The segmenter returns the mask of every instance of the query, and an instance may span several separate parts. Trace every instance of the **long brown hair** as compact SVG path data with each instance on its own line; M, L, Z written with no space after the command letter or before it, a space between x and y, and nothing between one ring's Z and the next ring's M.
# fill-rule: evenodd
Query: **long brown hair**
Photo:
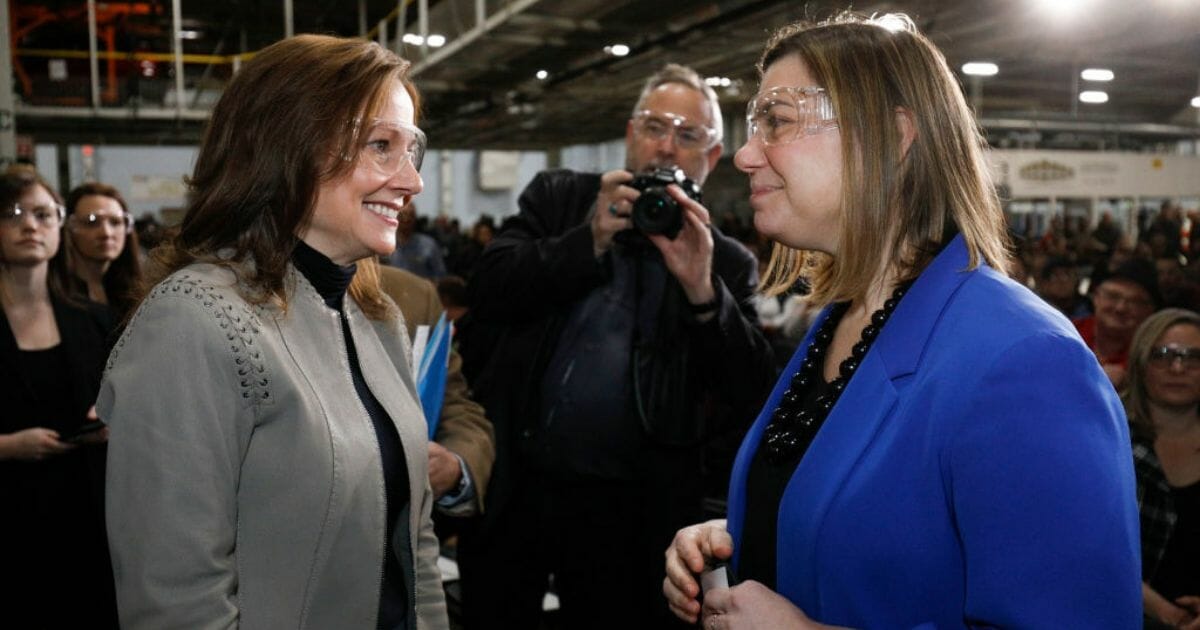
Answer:
M62 204L62 198L37 171L31 164L16 164L8 167L0 174L0 207L10 207L17 203L19 198L34 188L40 186L58 203ZM72 295L63 282L65 263L64 253L65 249L62 236L65 231L60 224L60 234L59 249L48 262L47 281L48 289L53 297L59 301L78 307L84 303ZM0 275L0 298L7 300L7 292L4 286L3 275ZM0 267L4 267L8 264L0 253Z
M399 81L412 95L415 91L407 77L408 62L372 41L319 35L300 35L275 43L255 55L232 80L212 112L192 175L187 181L190 192L187 211L177 234L152 253L154 263L143 293L171 272L194 262L209 262L232 268L246 288L243 296L253 303L273 302L287 308L285 276L298 236L310 222L320 184L345 176L354 168L367 131L364 124L380 110L388 93ZM374 260L362 260L348 292L372 320L395 316L380 289Z
M1146 381L1150 354L1157 340L1171 328L1177 325L1190 325L1200 330L1200 314L1190 310L1175 308L1168 308L1155 313L1142 322L1132 338L1129 350L1127 380L1121 396L1131 428L1144 436L1152 437L1156 434L1150 412L1150 400Z
M881 253L901 279L915 277L931 260L948 234L956 228L964 237L973 268L983 261L1002 272L1007 270L1008 240L1004 218L981 152L985 142L942 54L905 16L895 14L874 18L847 12L821 23L798 23L780 29L769 41L759 63L760 74L781 58L797 55L832 99L842 140L843 172L839 243L836 257L776 245L762 283L767 290L778 293L793 285L800 276L810 276L814 299L823 302L863 298L880 272ZM902 111L911 115L915 136L906 154L895 116Z
M119 318L123 318L135 304L136 294L139 289L142 275L139 245L135 230L127 230L123 249L104 274L103 283L108 300ZM77 186L68 193L65 203L68 223L72 221L80 200L86 196L100 196L110 198L117 202L125 216L130 217L127 205L119 191L113 186L97 182L89 182ZM66 262L65 269L69 276L64 283L77 293L81 291L85 299L88 295L86 286L75 272L77 260L81 255L71 230L66 228L63 232Z

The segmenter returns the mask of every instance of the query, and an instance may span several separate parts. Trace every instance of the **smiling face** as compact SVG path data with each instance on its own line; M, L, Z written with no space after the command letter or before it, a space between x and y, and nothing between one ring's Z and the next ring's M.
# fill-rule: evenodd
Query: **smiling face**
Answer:
M46 264L58 250L61 236L60 231L61 223L56 220L48 224L38 221L35 217L39 209L53 209L57 204L55 198L41 184L35 184L24 191L17 199L17 205L26 211L18 218L0 220L0 261L7 266L27 266L32 267Z
M127 230L125 223L125 214L119 202L114 198L102 195L85 195L76 203L70 222L72 241L80 254L90 260L103 263L115 261L125 246ZM89 221L89 215L94 217L95 221Z
M386 256L396 248L397 215L410 199L421 191L423 182L414 165L409 160L400 160L396 169L380 169L366 152L379 149L384 141L395 142L395 127L411 126L414 121L414 105L411 97L403 85L398 82L389 91L383 107L374 119L380 124L373 124L366 136L366 142L350 171L320 185L310 224L299 238L341 266L372 255Z
M1178 409L1193 408L1200 402L1200 369L1192 367L1184 360L1179 358L1173 358L1166 361L1149 361L1146 368L1146 389L1149 399L1155 404L1165 407ZM1200 329L1190 323L1181 323L1172 326L1165 331L1154 344L1154 348L1166 347L1173 349L1200 349Z
M788 142L767 146L757 134L751 136L735 155L734 164L749 176L751 193L750 204L754 211L754 226L762 234L793 249L814 250L835 255L840 232L839 221L841 212L843 168L841 138L836 128L829 128ZM789 55L773 63L763 75L760 93L774 88L797 87L819 87L799 55Z
M1120 278L1110 278L1099 285L1093 295L1096 324L1108 334L1120 337L1130 337L1139 325L1154 312L1155 306L1150 293L1137 283Z

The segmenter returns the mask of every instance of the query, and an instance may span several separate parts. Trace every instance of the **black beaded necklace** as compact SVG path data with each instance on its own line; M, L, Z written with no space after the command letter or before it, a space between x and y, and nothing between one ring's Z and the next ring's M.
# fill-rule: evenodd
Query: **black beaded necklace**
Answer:
M791 461L809 444L835 404L886 322L913 281L909 280L899 285L881 308L870 315L870 322L862 331L860 340L852 347L851 356L841 362L838 377L829 384L826 391L815 397L809 405L805 405L806 395L821 377L818 372L823 364L823 359L837 327L849 308L849 302L835 303L829 315L815 334L805 357L790 383L764 432L765 454L769 463L780 464Z

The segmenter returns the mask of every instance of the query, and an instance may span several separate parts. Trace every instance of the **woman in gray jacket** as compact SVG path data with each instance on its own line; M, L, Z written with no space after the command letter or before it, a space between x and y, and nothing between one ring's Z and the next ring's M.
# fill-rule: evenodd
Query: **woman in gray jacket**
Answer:
M446 628L447 623L431 523L424 422L415 393L411 356L400 313L380 291L374 259L395 249L396 212L420 191L424 136L414 125L416 93L406 75L408 63L373 42L308 35L284 40L263 50L239 71L214 109L191 179L188 211L177 236L156 251L153 282L110 357L98 404L99 414L111 427L107 491L107 515L122 628Z

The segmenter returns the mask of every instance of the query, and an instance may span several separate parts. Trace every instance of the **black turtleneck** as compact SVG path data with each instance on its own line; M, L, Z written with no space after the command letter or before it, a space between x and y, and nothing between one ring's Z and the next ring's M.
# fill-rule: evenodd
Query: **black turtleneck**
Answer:
M407 627L409 600L408 590L405 586L406 576L413 575L412 567L402 567L397 553L393 550L391 538L397 519L409 502L408 489L409 482L405 457L399 435L389 415L369 389L364 379L343 305L346 292L355 274L356 265L340 266L301 240L293 252L292 263L314 287L329 307L339 313L353 383L358 397L372 421L381 453L386 497L385 555L378 625L380 629L395 630Z

